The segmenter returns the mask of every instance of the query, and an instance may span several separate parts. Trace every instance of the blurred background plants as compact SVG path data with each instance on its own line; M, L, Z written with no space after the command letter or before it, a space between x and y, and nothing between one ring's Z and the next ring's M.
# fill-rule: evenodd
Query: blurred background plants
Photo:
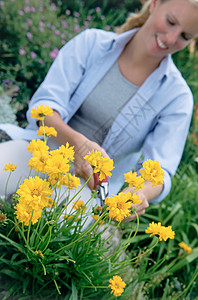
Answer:
M125 0L121 1L115 0L88 0L84 1L78 0L43 0L39 1L31 0L6 0L0 2L0 33L2 40L0 47L0 107L4 107L4 113L0 113L0 123L7 121L14 123L18 122L21 127L26 125L25 113L30 98L44 78L58 51L67 41L84 29L93 27L107 30L111 30L123 23L129 12L139 9L144 1L135 0L131 1ZM171 192L161 204L150 205L145 215L140 218L140 233L128 250L129 255L137 254L137 249L141 253L145 247L151 246L152 243L144 233L145 228L149 221L162 222L163 225L172 225L177 234L175 240L167 243L160 243L151 254L139 259L136 266L137 280L134 286L128 287L128 299L137 299L141 297L145 299L196 299L198 287L196 278L197 274L198 220L196 209L198 205L197 193L198 189L198 111L198 55L197 42L192 42L188 48L172 57L193 92L195 104L193 117L187 141L182 159L176 175L172 181L173 185ZM184 254L178 245L182 240L195 250L190 254ZM121 232L123 240L127 237L131 224L123 224ZM168 253L163 260L163 255L168 249ZM176 258L178 262L173 267Z

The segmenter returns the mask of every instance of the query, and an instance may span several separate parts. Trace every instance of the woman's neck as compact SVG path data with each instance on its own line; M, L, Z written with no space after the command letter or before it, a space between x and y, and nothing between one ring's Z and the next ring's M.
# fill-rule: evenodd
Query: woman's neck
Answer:
M161 60L148 56L146 52L142 42L143 36L142 38L141 30L139 30L132 39L126 46L120 56L118 60L119 67L121 72L128 80L137 85L141 86L146 79L159 65L161 61Z

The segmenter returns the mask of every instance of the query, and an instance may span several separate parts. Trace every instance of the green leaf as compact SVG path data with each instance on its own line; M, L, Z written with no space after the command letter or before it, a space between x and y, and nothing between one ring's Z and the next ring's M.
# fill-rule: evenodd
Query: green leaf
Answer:
M2 269L1 268L0 273L2 273L8 276L17 280L19 280L20 276L21 275L17 273L19 272L15 272L8 269Z
M169 272L173 273L182 268L193 261L198 258L198 248L195 248L191 254L186 256L186 257L182 259L171 268L170 267Z
M72 293L69 299L70 300L78 300L78 292L76 287L73 281L72 282Z
M20 250L24 253L25 252L24 249L25 251L24 247L17 243L5 236L0 233L0 237L1 237L6 240L9 241L10 244L16 248Z

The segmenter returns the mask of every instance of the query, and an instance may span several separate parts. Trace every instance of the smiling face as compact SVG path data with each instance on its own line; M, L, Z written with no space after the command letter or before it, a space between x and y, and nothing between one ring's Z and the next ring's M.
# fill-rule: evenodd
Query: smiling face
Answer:
M193 4L188 0L170 0L166 1L158 0L152 0L150 7L150 16L144 26L144 35L145 37L144 42L148 55L156 58L161 59L168 54L171 54L183 49L189 44L192 39L198 36L198 7Z

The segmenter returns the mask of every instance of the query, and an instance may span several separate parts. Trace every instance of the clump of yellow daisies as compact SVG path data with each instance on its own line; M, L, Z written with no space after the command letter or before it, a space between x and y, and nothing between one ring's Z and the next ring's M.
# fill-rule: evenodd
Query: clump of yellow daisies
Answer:
M43 208L49 208L53 206L54 202L51 197L53 193L53 189L65 185L70 189L77 188L80 184L80 179L69 173L70 166L74 158L74 152L73 147L69 147L68 143L59 147L57 150L49 151L49 148L46 143L46 137L54 136L58 135L55 129L51 127L44 126L44 119L46 115L52 116L54 111L47 106L40 105L42 106L37 106L37 109L32 108L31 117L42 121L43 124L37 132L38 135L42 135L44 137L44 141L39 139L31 141L27 148L32 153L32 157L28 162L30 169L34 169L39 172L48 174L48 179L43 179L37 176L28 178L24 180L23 184L21 184L16 192L19 196L19 200L15 207L15 213L17 218L20 222L24 222L24 225L28 226L30 221L34 224L38 222ZM13 171L16 166L8 164L3 169Z

